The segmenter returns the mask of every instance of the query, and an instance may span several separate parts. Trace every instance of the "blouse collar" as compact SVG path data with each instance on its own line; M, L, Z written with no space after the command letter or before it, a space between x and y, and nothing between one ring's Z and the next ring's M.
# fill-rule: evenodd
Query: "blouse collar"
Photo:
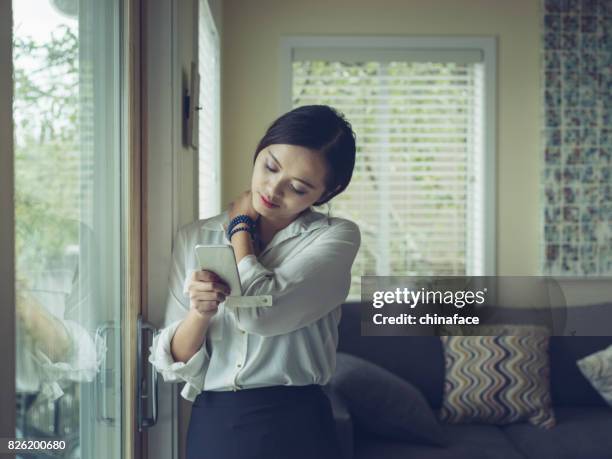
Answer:
M326 215L309 208L305 211L287 226L278 232L267 247L268 248L290 238L297 236L303 233L309 232L321 227L331 225L330 218ZM220 231L225 233L229 220L229 214L227 210L220 214L204 221L201 227L203 230L214 231ZM227 243L230 244L226 236L225 238Z

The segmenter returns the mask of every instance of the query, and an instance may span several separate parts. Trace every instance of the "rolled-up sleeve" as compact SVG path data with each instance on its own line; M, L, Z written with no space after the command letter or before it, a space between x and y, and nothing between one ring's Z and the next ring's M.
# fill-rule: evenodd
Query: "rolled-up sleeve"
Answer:
M204 385L204 376L210 361L210 357L204 344L201 347L187 362L176 362L173 357L171 351L171 341L181 321L179 320L162 330L154 336L152 345L150 351L149 361L163 377L166 382L186 382L181 394L187 400L193 401L198 394L202 392Z
M57 382L64 381L90 382L94 379L102 359L106 352L106 348L101 340L94 341L86 330L79 324L70 320L64 320L60 322L67 334L71 349L64 361L53 362L42 349L36 348L33 354L33 358L37 363L40 374L41 390L44 397L53 400L63 396L63 391Z
M297 254L284 260L276 269L270 270L263 266L254 255L245 256L239 263L238 268L244 295L270 295L274 298L272 307L233 308L237 322L242 328L250 333L266 336L272 336L289 333L312 323L328 314L345 300L350 288L351 280L351 268L360 245L360 233L357 225L347 220L343 220L333 225Z

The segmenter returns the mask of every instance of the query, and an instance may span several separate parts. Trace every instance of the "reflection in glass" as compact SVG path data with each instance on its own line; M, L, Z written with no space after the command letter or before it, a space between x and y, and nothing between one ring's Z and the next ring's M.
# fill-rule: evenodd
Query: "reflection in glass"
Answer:
M17 438L65 439L67 448L53 453L37 453L27 457L120 457L120 345L109 340L119 340L119 333L99 334L100 324L118 324L120 319L120 244L119 89L118 16L117 1L69 0L21 0L13 2L14 116L15 141L16 340ZM101 371L104 375L104 388L99 384Z

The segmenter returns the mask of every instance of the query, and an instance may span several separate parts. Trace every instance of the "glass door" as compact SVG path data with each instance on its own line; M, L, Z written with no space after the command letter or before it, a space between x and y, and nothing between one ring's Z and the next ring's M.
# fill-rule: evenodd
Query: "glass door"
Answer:
M16 438L62 440L65 446L26 457L121 458L125 431L124 406L131 392L122 393L122 359L130 355L122 329L126 309L126 239L128 219L126 126L121 37L122 4L121 0L14 0L13 4L14 132L16 325L15 334Z

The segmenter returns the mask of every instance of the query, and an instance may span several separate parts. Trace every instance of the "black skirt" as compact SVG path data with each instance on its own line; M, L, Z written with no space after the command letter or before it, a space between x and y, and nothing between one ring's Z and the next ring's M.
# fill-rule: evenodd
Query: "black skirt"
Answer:
M337 459L341 456L336 434L335 425L329 400L319 385L306 386L276 386L225 392L204 391L195 399L192 408L187 440L187 459Z

